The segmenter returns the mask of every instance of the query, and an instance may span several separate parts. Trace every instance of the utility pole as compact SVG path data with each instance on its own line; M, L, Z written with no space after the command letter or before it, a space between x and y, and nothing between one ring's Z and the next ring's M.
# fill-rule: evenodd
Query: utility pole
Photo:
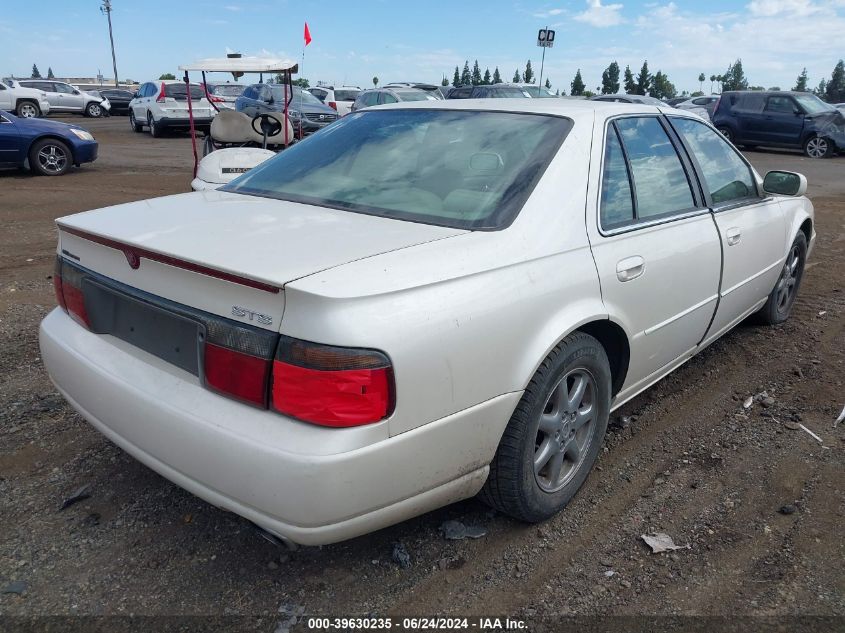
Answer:
M118 74L117 70L112 27L111 16L110 16L112 9L111 0L102 0L103 3L100 11L106 14L108 20L111 49L113 63L114 77L115 88L119 86Z

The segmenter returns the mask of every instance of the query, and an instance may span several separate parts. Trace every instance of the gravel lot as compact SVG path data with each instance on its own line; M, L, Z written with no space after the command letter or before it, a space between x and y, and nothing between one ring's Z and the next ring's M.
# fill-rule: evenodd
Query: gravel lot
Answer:
M55 392L40 363L36 326L54 304L51 279L56 235L53 218L107 205L186 191L190 181L190 140L185 134L158 139L132 133L125 116L99 120L69 119L90 129L100 141L100 159L59 178L39 178L14 170L0 172L0 416L0 592L0 615L163 615L252 616L231 622L251 630L272 631L297 607L310 614L514 615L539 623L543 616L639 615L730 616L720 624L786 622L789 631L814 621L820 630L845 630L845 423L833 426L845 400L845 156L817 162L789 152L749 152L748 157L761 172L776 166L805 173L816 209L818 238L791 320L775 328L742 325L615 415L596 469L567 510L541 526L527 526L493 513L477 501L469 500L350 542L288 553L263 540L245 520L217 509L179 489L122 452L84 422ZM445 540L439 528L448 519L484 528L486 535L476 540ZM685 548L654 556L639 535L663 531ZM90 497L60 512L63 499L85 484ZM411 566L405 570L391 558L396 543L408 550ZM742 404L750 395L757 398L747 411ZM799 424L823 438L816 442ZM834 616L810 621L805 616Z

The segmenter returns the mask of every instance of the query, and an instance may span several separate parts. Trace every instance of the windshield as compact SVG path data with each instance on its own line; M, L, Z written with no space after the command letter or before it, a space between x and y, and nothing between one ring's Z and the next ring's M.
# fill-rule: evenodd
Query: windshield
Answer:
M345 117L315 135L291 147L223 187L225 191L286 200L374 215L456 228L494 230L511 224L572 126L569 119L544 115L475 111L396 109L359 112Z
M223 97L237 97L241 95L246 86L242 85L215 85L217 86L212 86L210 92L215 95Z
M394 90L395 93L401 101L415 101L436 100L436 97L426 92L419 90Z
M803 108L807 114L815 114L823 112L835 110L833 106L822 101L817 97L813 95L795 95L795 99Z

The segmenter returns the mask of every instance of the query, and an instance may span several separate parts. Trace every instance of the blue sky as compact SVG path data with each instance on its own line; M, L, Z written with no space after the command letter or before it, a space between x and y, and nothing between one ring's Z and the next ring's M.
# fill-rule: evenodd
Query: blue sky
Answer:
M766 0L686 2L646 2L630 0L513 1L501 0L316 0L190 0L112 0L118 70L121 79L148 80L198 58L223 56L227 51L301 58L303 24L307 19L314 41L307 47L302 74L314 84L318 80L367 86L375 74L382 83L405 80L438 82L444 73L451 79L455 65L478 59L481 69L498 67L506 81L530 59L539 73L541 50L536 47L536 29L550 24L557 32L555 47L546 54L545 73L555 86L567 89L578 67L589 89L600 85L601 72L613 59L636 72L646 58L652 72L663 69L679 90L698 90L697 74L718 74L739 57L752 84L789 88L806 65L812 86L830 75L837 60L845 54L845 0ZM106 77L112 76L106 19L99 11L100 0L41 0L37 3L5 2L0 15L0 74L28 76L34 62L45 77L50 66L57 76L95 76L99 68Z

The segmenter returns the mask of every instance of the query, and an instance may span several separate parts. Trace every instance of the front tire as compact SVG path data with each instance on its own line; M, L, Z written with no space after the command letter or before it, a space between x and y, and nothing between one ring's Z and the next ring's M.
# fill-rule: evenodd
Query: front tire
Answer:
M600 451L608 420L611 396L611 373L605 350L595 338L580 332L575 332L564 339L542 363L526 389L509 422L490 467L490 473L480 496L481 500L499 511L526 522L537 522L547 519L565 507L585 481Z
M787 255L778 280L764 305L757 314L758 320L764 324L775 325L786 321L789 317L802 280L807 251L807 239L803 232L799 231Z
M718 128L718 130L729 142L734 143L734 136L732 131L729 127L723 126Z
M73 162L72 153L66 144L56 139L49 138L37 141L31 148L29 154L29 162L31 170L40 175L47 176L57 176L66 173Z
M35 118L41 116L41 110L37 103L30 101L18 101L15 113L19 118Z
M93 118L98 118L104 116L104 110L100 104L95 102L90 102L87 107L85 112L87 116Z
M820 136L813 136L806 140L803 148L805 155L811 158L829 158L834 152L834 145L830 140Z

